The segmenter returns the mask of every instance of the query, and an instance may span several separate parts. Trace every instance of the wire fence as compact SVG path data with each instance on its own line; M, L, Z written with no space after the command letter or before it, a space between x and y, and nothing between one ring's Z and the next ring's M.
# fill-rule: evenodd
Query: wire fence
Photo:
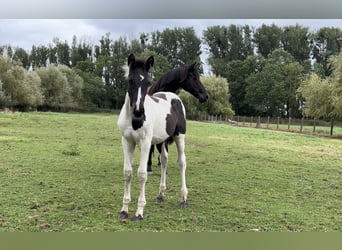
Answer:
M218 122L230 124L235 126L252 127L257 128L278 130L285 131L319 135L336 137L337 138L342 138L342 121L330 121L310 119L302 118L303 119L293 118L272 117L250 116L234 116L230 118L217 115L208 115L206 120L210 122Z

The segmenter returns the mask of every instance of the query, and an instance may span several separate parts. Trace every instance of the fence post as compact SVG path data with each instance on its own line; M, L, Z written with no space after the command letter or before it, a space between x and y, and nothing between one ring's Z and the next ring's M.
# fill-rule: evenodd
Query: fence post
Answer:
M316 119L314 118L313 131L313 133L315 133L316 127Z
M288 130L290 130L291 121L291 117L289 115L288 124Z
M252 127L253 120L253 116L251 116L250 123L250 127Z
M277 131L279 128L280 117L277 117Z
M333 136L333 130L334 124L334 120L332 117L331 121L330 134L330 136Z
M302 117L300 125L300 131L302 134L303 129L304 117Z
M267 119L267 130L269 128L270 118L270 116L268 116Z
M256 127L256 128L260 128L261 127L260 116L258 116Z

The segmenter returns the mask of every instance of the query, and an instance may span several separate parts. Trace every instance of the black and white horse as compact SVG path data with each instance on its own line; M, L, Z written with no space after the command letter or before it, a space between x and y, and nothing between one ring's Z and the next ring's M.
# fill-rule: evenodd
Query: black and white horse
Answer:
M180 168L181 178L181 207L187 207L187 190L185 173L186 169L186 159L184 151L185 145L186 120L185 109L180 99L176 94L169 92L159 92L151 96L146 94L150 83L148 71L154 65L154 59L152 55L146 60L136 58L132 53L128 58L128 92L126 93L125 102L121 110L118 121L118 126L122 136L122 143L124 155L124 174L125 184L122 209L119 215L119 220L127 220L129 211L128 208L131 201L131 183L133 172L133 158L134 150L137 145L140 150L140 160L137 174L140 190L137 209L135 213L134 220L142 220L143 216L143 211L146 204L145 193L145 185L147 178L147 163L151 144L161 144L161 178L159 192L157 199L159 201L163 201L166 188L166 174L168 157L168 153L165 146L172 141L175 141L178 153L178 163Z
M183 89L191 94L195 97L202 103L208 99L208 95L206 90L200 80L200 75L195 63L194 64L181 66L171 70L161 76L159 80L152 84L148 90L148 94L152 95L155 93L163 91L171 92L175 93L179 89ZM151 148L149 156L147 172L152 172L152 157L154 149L154 145L151 145ZM157 145L157 148L160 154L161 149L161 145ZM168 150L167 145L165 150Z

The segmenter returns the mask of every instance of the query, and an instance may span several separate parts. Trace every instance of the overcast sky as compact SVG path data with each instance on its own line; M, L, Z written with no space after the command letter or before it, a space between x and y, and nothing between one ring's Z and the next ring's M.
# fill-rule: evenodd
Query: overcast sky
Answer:
M217 25L231 25L229 24L243 25L247 24L256 28L260 27L263 23L269 25L273 23L279 26L295 25L297 23L305 27L308 27L310 31L316 31L322 27L337 27L342 28L342 19L0 19L0 46L9 44L13 47L20 47L29 51L33 45L47 45L52 42L53 38L57 37L62 41L67 40L70 45L74 34L79 39L85 39L89 42L95 44L99 44L99 38L109 32L114 40L120 37L125 37L129 40L139 38L139 34L143 32L147 33L158 30L161 31L166 28L185 27L194 27L198 37L202 38L203 30L210 26ZM205 51L202 51L202 61L205 62L206 55Z
M310 31L315 31L322 27L337 27L342 28L342 19L0 19L0 46L8 44L30 50L33 45L47 45L52 42L53 37L57 37L62 40L67 40L70 45L74 34L79 38L85 38L97 45L100 37L109 32L111 33L111 38L115 40L121 36L129 39L139 38L139 34L143 32L147 33L158 30L161 31L166 28L183 27L193 27L200 38L202 37L202 33L207 27L215 25L228 25L232 24L243 25L248 24L256 28L264 24L270 24L274 23L279 26L294 25L297 23L306 27L309 27Z

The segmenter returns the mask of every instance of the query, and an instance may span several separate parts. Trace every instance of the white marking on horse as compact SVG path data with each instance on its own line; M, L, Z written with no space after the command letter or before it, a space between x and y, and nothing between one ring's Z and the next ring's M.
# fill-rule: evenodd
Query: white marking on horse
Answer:
M144 80L144 76L140 74L140 81L143 81Z
M137 111L139 111L139 105L140 107L139 103L140 105L141 95L141 87L138 88L138 93L137 97L136 106Z

